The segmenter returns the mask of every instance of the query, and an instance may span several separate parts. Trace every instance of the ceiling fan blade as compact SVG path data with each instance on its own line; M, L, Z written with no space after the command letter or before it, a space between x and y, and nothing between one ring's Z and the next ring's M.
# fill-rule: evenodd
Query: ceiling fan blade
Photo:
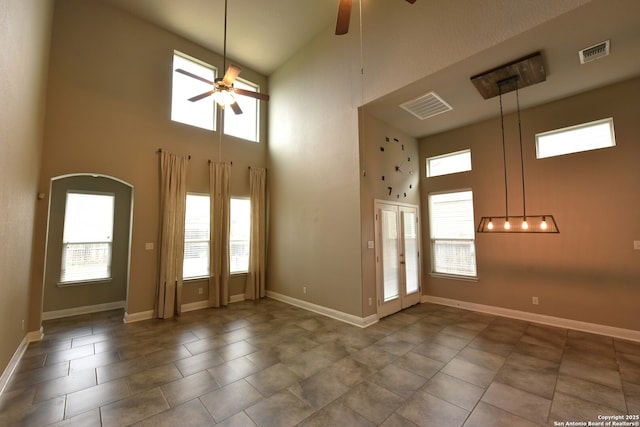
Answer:
M212 94L216 91L212 90L201 94L188 99L189 101L194 102L205 98L212 95Z
M269 95L258 92L251 91L238 88L235 88L234 91L237 94L254 98L265 101L269 101Z
M347 33L349 29L350 18L352 6L352 0L340 0L339 3L335 35L342 35Z
M231 86L241 71L242 70L238 67L234 65L230 65L226 71L226 72L222 80L223 83L227 86Z
M243 114L243 112L240 107L237 103L237 101L234 101L230 106L236 115Z
M214 82L211 81L192 73L182 69L179 68L175 70L175 71L185 75L209 84L214 86Z

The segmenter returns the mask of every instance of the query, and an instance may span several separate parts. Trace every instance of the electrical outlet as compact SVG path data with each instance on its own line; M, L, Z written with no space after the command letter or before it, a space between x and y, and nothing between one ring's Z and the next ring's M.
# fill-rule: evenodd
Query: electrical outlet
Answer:
M533 298L532 296L532 304L534 305L538 305L539 303L539 298L534 296Z
M370 296L368 299L368 305L371 306L372 306L372 299Z
M634 240L633 245L634 243L634 250L640 250L640 240Z
M303 294L306 294L307 292L307 288L305 285L303 288Z
M152 243L145 243L145 250L153 250L154 248L154 244Z
M201 295L203 294L203 288L201 287L199 288L198 289L198 294Z
M25 329L25 322L23 319L21 322L21 329L23 333Z

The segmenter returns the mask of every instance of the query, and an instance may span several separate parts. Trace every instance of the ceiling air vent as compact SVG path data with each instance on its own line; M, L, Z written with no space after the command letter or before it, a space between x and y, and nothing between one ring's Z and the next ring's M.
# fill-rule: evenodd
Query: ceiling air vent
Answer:
M581 64L584 64L608 55L609 55L610 51L610 41L606 40L593 46L583 49L578 52Z
M420 120L424 120L444 112L452 110L452 107L443 100L435 92L431 92L410 101L400 104L400 108L404 109L415 116Z

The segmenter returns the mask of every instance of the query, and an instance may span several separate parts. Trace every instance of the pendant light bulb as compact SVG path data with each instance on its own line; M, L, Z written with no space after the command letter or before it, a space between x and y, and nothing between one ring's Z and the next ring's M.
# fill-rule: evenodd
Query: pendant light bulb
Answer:
M487 227L489 230L493 230L494 226L490 217Z
M544 218L543 216L541 224L541 228L542 230L546 230L548 226L547 225L545 216Z
M510 230L511 227L509 222L508 219L505 221L504 228L506 230Z
M526 219L525 217L522 223L522 229L526 230L529 227Z

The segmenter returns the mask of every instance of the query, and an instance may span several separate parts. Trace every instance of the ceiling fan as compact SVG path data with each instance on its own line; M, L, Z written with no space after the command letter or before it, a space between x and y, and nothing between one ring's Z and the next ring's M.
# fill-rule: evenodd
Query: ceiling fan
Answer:
M338 35L343 35L348 33L349 27L350 18L352 6L352 0L339 0L337 20L335 34ZM414 4L416 0L406 0L409 4Z
M242 114L242 111L236 100L235 95L246 96L265 101L269 101L269 95L261 93L234 87L234 83L241 70L240 68L232 64L227 68L223 78L216 78L213 82L207 79L185 70L178 68L175 71L211 85L213 89L188 99L189 101L194 102L205 98L209 96L213 96L216 102L223 106L229 105L236 114ZM227 0L225 0L224 25L223 69L226 67L227 23Z

